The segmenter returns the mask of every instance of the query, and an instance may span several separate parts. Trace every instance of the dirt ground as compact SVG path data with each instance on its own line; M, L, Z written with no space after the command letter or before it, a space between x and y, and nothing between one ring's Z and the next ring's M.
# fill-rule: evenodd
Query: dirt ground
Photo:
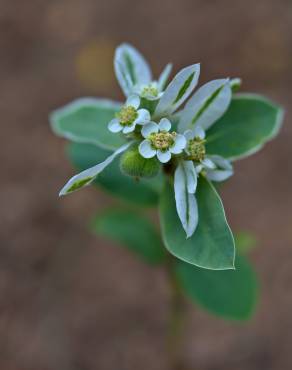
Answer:
M64 154L64 142L51 133L47 118L50 111L79 96L103 96L120 99L121 95L112 70L113 48L122 41L132 42L149 58L157 75L167 61L172 61L176 69L195 62L202 62L202 81L227 76L244 78L243 90L263 93L286 107L286 121L280 136L261 152L237 164L236 174L226 187L224 193L225 207L233 229L250 230L258 236L259 244L251 256L261 283L261 299L256 316L247 324L228 323L213 317L193 306L189 306L190 322L184 346L184 355L189 369L214 370L292 369L291 345L292 339L292 273L291 128L289 124L291 114L292 52L292 2L287 0L245 1L224 0L218 1L194 0L129 1L99 0L0 0L0 111L1 115L0 268L0 370L135 370L167 370L164 342L167 321L169 293L163 272L143 265L127 252L91 235L87 229L87 221L93 213L106 207L113 201L107 195L89 189L62 200L57 197L58 191L73 171Z

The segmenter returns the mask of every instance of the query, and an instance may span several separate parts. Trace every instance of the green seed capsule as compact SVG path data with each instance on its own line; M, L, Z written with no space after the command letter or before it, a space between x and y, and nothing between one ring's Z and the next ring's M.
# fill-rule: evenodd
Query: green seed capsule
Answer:
M141 156L136 145L127 151L121 156L120 161L120 167L122 172L127 175L139 178L139 177L143 177L150 178L155 176L158 174L160 167L160 163L156 157L147 159Z

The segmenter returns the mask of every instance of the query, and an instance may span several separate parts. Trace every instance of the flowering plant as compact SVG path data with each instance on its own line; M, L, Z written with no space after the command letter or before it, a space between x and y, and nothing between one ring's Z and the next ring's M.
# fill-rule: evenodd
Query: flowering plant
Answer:
M117 196L145 207L158 204L163 243L170 254L176 257L170 264L181 287L189 296L211 311L229 318L247 318L253 309L256 285L252 270L242 253L240 238L236 237L239 250L235 260L235 240L226 219L225 212L215 184L226 180L234 174L233 163L254 153L277 134L281 125L283 112L281 108L267 99L255 94L237 94L241 81L237 78L226 78L210 81L194 91L198 83L200 72L200 64L193 64L183 69L168 83L172 67L169 63L157 81L153 79L151 69L142 55L132 45L122 44L116 50L114 61L115 74L126 97L126 102L122 104L108 100L92 98L79 99L52 113L51 118L52 128L56 134L73 142L69 148L69 156L75 165L83 171L71 178L60 191L60 195L66 195L91 184L96 184ZM131 211L116 210L97 217L93 223L94 230L124 243L150 263L163 263L169 260L161 247L162 243L155 229L138 213Z

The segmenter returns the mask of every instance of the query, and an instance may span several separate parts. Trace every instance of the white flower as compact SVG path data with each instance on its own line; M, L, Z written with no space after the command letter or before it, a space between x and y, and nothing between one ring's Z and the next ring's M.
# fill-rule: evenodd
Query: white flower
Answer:
M144 109L138 109L140 105L140 98L136 95L131 95L127 100L125 104L117 114L115 118L110 121L108 125L108 128L111 132L116 133L121 131L125 134L130 133L134 131L137 124L142 125L147 124L150 120L150 114L148 110Z
M205 143L205 133L203 129L199 126L195 126L194 130L188 130L183 134L187 140L185 150L189 157L189 159L195 162L195 170L198 175L201 171L205 172L207 178L212 181L223 181L233 175L233 168L231 162L218 155L210 155L206 154Z
M163 94L160 87L156 81L154 81L148 84L143 84L134 86L134 92L140 96L142 98L144 98L151 101L160 99Z
M185 147L186 143L186 139L184 135L178 134L174 132L170 133L171 125L170 121L166 118L162 118L159 123L151 122L142 127L141 134L146 139L140 143L139 147L139 151L141 155L145 158L151 158L156 155L160 162L164 163L168 162L171 158L171 154L180 154Z

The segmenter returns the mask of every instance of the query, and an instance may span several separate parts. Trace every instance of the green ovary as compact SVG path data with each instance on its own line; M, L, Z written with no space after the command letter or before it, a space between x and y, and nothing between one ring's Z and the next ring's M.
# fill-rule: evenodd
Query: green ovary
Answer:
M137 110L132 106L125 106L121 108L120 112L116 114L116 116L122 126L131 126L135 120L138 116Z

